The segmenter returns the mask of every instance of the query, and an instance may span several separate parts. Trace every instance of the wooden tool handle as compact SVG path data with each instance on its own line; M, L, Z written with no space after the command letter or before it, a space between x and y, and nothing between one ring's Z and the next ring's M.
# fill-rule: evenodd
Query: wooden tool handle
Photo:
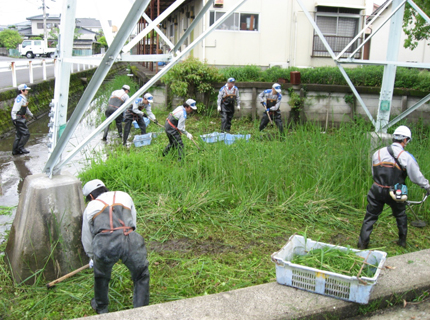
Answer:
M80 272L81 271L86 269L89 268L89 264L86 265L81 267L59 278L47 284L47 288L50 288L54 286L58 283Z

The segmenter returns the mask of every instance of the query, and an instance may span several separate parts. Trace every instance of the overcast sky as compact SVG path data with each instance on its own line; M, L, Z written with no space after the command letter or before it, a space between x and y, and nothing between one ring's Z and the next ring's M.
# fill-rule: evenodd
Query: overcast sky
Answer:
M113 24L119 27L126 16L131 6L131 2L126 0L75 0L77 1L76 16L78 18L94 18L98 19L98 12L94 3L97 1L100 5L103 16L104 16L113 21ZM42 8L42 0L0 0L0 25L7 25L26 21L27 17L35 16L43 13ZM45 0L45 5L50 9L46 9L47 13L56 14L60 14L62 10L62 0L56 0L55 2L51 0Z

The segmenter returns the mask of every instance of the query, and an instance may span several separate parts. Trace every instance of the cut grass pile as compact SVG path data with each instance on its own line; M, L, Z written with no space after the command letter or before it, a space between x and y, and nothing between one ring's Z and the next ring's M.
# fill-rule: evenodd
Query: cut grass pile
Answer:
M291 262L297 264L321 270L349 276L356 276L372 278L376 272L378 266L365 263L365 259L357 254L348 247L346 251L331 247L325 247L323 248L311 250L304 255L295 255Z

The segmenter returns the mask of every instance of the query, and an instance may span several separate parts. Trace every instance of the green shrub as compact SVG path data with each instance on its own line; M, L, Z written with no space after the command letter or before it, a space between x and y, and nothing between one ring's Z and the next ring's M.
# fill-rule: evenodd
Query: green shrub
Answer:
M233 66L221 69L220 68L220 72L225 80L231 77L235 78L236 81L241 82L253 82L262 81L262 72L260 68L260 67L253 65L248 65L244 66Z

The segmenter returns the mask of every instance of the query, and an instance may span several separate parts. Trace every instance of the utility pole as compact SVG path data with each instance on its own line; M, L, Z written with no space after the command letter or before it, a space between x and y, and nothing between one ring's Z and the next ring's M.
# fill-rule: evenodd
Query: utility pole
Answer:
M44 35L44 39L45 47L47 47L48 46L47 39L46 21L46 11L45 0L42 0L43 17L43 21Z

